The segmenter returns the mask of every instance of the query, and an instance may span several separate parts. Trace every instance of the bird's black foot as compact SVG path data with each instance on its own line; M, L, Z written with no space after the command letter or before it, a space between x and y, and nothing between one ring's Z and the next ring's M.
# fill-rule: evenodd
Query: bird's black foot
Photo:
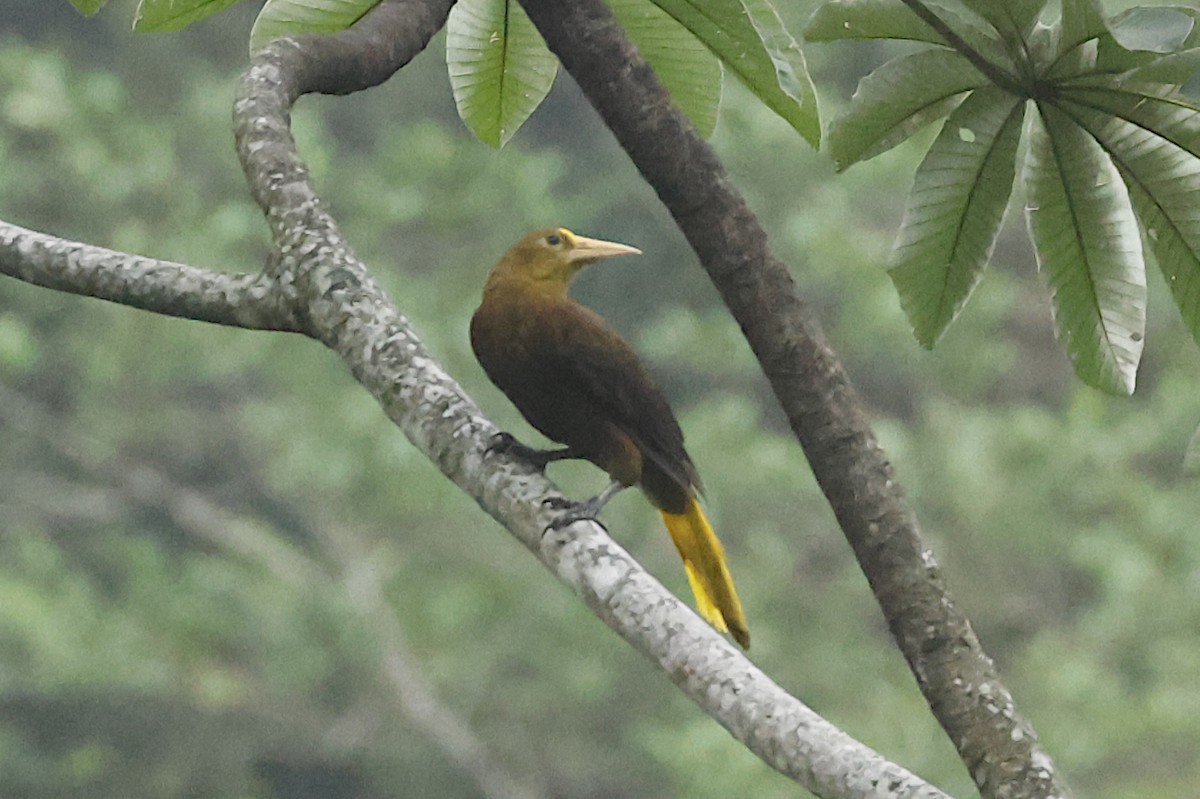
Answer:
M493 436L485 452L485 456L495 453L507 456L511 458L524 461L539 471L544 472L548 463L570 456L569 450L564 449L556 450L548 450L536 449L523 444L510 434L506 432L500 432Z
M625 487L621 482L614 480L605 490L598 495L582 502L577 502L561 497L552 497L543 501L544 505L564 512L546 529L559 530L577 521L589 520L598 524L607 531L603 524L597 520L598 514L611 498Z
M604 503L599 501L601 497L595 497L589 500L581 502L572 501L563 497L552 497L543 501L544 506L563 512L546 529L551 530L560 530L578 521L586 520L595 522L603 528L605 526L596 518Z

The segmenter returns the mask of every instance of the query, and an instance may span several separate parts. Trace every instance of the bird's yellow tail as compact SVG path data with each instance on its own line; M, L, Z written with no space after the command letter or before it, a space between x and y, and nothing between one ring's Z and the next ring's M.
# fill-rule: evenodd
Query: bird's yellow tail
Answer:
M687 508L683 514L661 512L669 532L683 560L690 586L696 599L698 611L709 623L722 632L728 632L745 649L749 649L749 634L742 607L725 560L724 550L695 497L691 497Z

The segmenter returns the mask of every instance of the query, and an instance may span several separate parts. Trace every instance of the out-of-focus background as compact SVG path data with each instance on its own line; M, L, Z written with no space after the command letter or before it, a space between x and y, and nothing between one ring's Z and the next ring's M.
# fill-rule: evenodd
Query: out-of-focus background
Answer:
M564 799L803 795L749 754L588 613L515 542L408 445L333 355L301 337L232 330L171 319L0 279L0 797L484 797L488 778L510 778ZM1189 796L1200 775L1200 489L1180 468L1187 441L1200 419L1200 357L1154 272L1150 331L1136 396L1118 400L1079 385L1052 335L1048 306L1015 205L992 266L964 316L931 354L915 345L883 267L918 151L907 147L841 174L732 81L713 143L763 221L864 396L953 590L1061 769L1083 794L1098 798ZM959 797L975 792L890 641L867 587L741 337L672 224L566 75L517 138L499 154L473 140L454 114L439 38L386 86L352 98L304 98L296 114L297 136L325 197L353 243L440 359L502 426L537 441L472 360L465 331L489 265L526 229L555 224L641 246L646 256L594 267L579 280L577 295L614 321L648 358L679 413L754 631L753 659L782 684L847 731ZM236 271L257 269L267 251L265 226L248 198L231 146L230 105L255 4L242 4L180 34L131 34L132 2L119 2L87 21L64 2L2 1L0 41L0 217L32 228L125 250ZM654 511L633 491L605 511L612 532L670 587L686 596L684 575ZM886 46L814 45L806 49L828 116L844 103L859 76L891 52ZM552 474L581 497L604 485L598 470L568 463ZM816 4L777 3L795 32Z

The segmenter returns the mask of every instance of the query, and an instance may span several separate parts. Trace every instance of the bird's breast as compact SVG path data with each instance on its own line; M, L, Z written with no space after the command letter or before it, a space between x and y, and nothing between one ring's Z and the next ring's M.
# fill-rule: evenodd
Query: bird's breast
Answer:
M556 334L555 315L563 313L555 304L534 296L509 296L500 292L488 293L471 321L471 343L477 359L491 380L515 402L522 411L528 413L529 394L552 392L552 372L545 356L548 344Z

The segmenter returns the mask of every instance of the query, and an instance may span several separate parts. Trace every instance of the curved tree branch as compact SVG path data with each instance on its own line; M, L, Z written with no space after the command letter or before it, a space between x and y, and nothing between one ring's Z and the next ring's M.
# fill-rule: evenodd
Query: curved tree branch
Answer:
M806 308L784 264L770 250L765 231L728 178L716 155L672 104L669 95L601 0L520 0L538 29L671 213L747 337L874 592L896 640L931 707L985 797L1061 797L1067 793L1029 723L1021 717L965 616L955 605L931 551L922 542L917 524L892 468L870 428L860 401L813 315Z
M94 297L162 314L244 328L296 332L301 328L292 310L295 306L282 283L262 275L230 274L138 256L53 237L0 221L0 273L37 285L79 295Z

